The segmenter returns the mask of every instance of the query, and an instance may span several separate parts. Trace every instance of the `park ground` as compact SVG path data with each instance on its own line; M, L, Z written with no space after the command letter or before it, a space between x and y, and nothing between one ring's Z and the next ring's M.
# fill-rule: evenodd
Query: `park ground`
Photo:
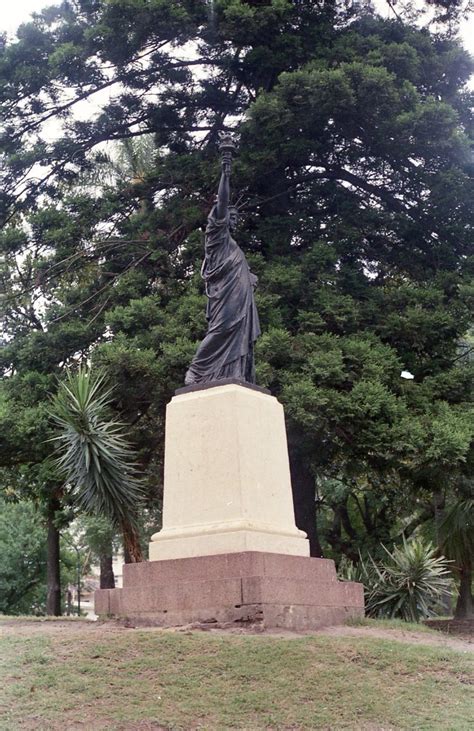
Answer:
M398 622L373 622L334 628L307 635L281 634L250 634L243 631L215 631L139 629L81 621L33 621L0 618L0 730L65 729L132 731L259 729L291 730L310 729L381 731L397 731L403 729L455 731L472 728L474 672L474 643L471 637L450 637L434 631Z

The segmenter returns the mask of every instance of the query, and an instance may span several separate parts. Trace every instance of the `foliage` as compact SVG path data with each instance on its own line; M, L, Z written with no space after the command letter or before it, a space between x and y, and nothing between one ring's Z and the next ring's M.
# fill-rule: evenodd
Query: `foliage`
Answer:
M404 540L402 546L396 546L390 551L384 547L387 556L384 561L376 562L369 553L366 559L361 558L357 566L347 563L342 567L341 575L344 579L363 583L365 588L366 610L368 616L384 618L400 618L406 621L417 622L424 618L435 615L435 606L444 595L450 595L449 565L445 558L436 555L436 548L415 537L409 541Z
M107 408L110 403L111 389L104 389L105 378L102 374L95 375L83 368L76 373L68 372L65 381L61 382L57 393L53 400L51 415L57 427L58 433L53 439L57 446L60 454L57 459L59 470L65 475L75 501L85 513L103 515L119 524L135 514L143 495L137 468L132 462L134 453L125 436L125 425L114 419L107 419Z
M457 502L448 509L440 525L440 542L445 554L454 564L454 568L458 568L463 566L472 567L474 564L474 499L465 499Z
M118 550L117 532L110 520L100 515L83 515L76 521L75 526L76 531L80 535L90 554L95 561L99 561L101 556L112 550Z
M137 514L145 496L145 488L139 475L135 452L127 440L124 424L109 416L108 410L111 399L111 388L105 388L105 375L81 368L75 373L68 371L65 380L61 382L52 402L51 416L57 428L57 433L52 439L58 446L57 468L64 476L74 503L86 514L104 517L123 530L126 561L143 561L137 529Z
M459 582L459 595L455 611L455 618L470 618L474 616L474 602L472 588L474 561L474 499L465 497L460 499L458 495L458 500L447 509L439 527L439 540L442 551L453 562L452 568Z
M6 614L18 614L43 613L46 599L45 579L46 571L46 551L44 530L32 505L28 503L10 504L0 501L0 612Z
M311 535L313 554L316 550L314 496L318 488L320 542L326 552L357 558L359 549L389 542L434 517L434 495L449 499L471 461L474 427L472 411L473 363L458 359L459 343L472 324L473 281L472 232L471 93L465 88L474 65L447 26L421 31L401 9L403 20L383 20L361 3L257 3L227 0L211 3L77 0L42 12L2 49L2 213L5 224L1 235L3 297L1 306L6 345L1 349L0 424L2 463L16 470L44 465L48 453L47 397L65 366L91 360L116 386L110 408L130 426L130 437L138 450L149 498L159 499L162 481L165 406L179 384L205 327L205 306L199 271L202 255L201 229L215 192L217 131L238 127L241 136L234 183L246 200L238 238L259 277L258 304L264 334L257 346L258 377L285 405L299 525ZM100 100L98 111L82 119L74 112L87 100ZM127 163L110 152L110 145L127 138ZM103 143L114 160L124 174L108 175ZM40 495L50 494L53 480L38 480ZM137 137L138 152L149 149L147 164L129 142ZM401 382L401 369L411 370L414 382ZM46 131L53 120L59 128L56 140ZM459 14L455 3L450 3L451 18ZM94 185L83 186L88 173Z
M30 501L10 502L0 499L0 613L14 615L29 614L44 615L46 604L46 545L44 524L41 515ZM61 557L61 570L65 583L72 578L72 560L67 551L63 551Z

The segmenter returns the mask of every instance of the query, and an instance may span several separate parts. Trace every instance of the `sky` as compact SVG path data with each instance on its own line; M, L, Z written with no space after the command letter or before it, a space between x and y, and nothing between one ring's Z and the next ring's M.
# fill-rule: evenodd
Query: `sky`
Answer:
M60 0L0 0L0 29L8 32L9 36L13 35L19 24L26 22L32 12L39 11L45 7L55 4L59 4ZM462 33L464 46L474 54L474 14L469 21L463 22ZM387 9L387 3L383 0L375 0L375 4L382 12ZM3 6L8 3L7 8Z
M0 0L1 6L8 3L8 7L0 7L0 30L7 31L10 37L15 31L19 24L27 21L32 12L39 11L44 7L54 4L60 4L53 1L43 0L14 0L14 2L9 2L9 0Z

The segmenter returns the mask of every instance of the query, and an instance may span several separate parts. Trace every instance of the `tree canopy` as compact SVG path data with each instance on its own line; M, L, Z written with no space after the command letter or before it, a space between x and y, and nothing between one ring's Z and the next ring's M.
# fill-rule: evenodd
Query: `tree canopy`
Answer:
M472 94L466 85L474 63L446 26L434 33L404 19L381 19L364 3L313 2L217 0L213 3L181 0L68 0L39 14L0 52L2 189L0 248L2 252L4 346L1 352L0 426L3 465L42 465L48 454L46 400L64 366L91 359L116 382L114 407L129 425L152 495L160 490L165 405L182 378L205 327L204 297L199 272L202 255L201 229L213 199L218 174L216 144L219 129L238 129L241 147L235 166L235 193L243 202L239 241L260 280L257 301L264 333L257 346L257 378L285 404L298 525L310 533L313 555L322 549L355 558L359 549L392 540L435 515L436 508L468 473L473 444L472 363L459 355L459 343L472 324L473 278ZM147 134L147 165L137 152L125 175L112 173L107 161L124 139L130 149ZM459 3L435 3L451 20L460 8ZM399 378L405 368L416 377L410 383ZM316 536L315 506L319 508L320 536Z

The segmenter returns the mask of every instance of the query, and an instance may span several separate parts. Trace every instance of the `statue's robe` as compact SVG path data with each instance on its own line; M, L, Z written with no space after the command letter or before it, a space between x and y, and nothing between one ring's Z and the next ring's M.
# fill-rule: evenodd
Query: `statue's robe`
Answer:
M232 378L253 383L255 382L253 349L255 341L260 334L259 320L254 298L254 290L258 278L251 273L244 254L230 234L228 217L223 219L217 219L214 208L208 218L205 240L205 257L201 272L205 283L208 300L206 315L208 322L208 329L186 374L185 385L208 382L225 378Z

